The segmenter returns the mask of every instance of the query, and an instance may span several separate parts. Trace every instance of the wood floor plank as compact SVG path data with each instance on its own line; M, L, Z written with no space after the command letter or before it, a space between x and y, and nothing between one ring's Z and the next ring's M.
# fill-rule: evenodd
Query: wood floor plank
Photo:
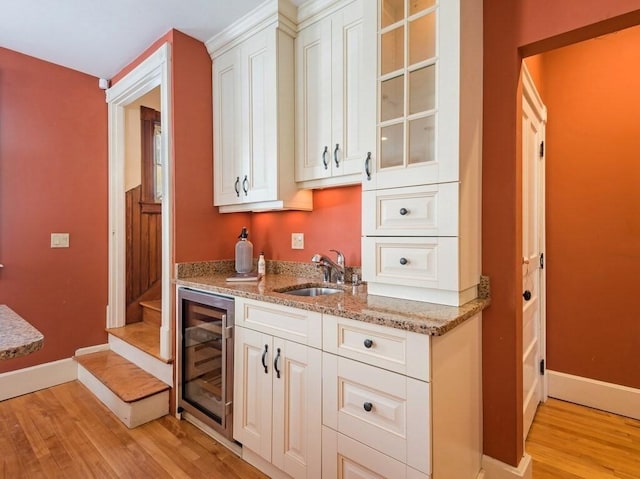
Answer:
M540 405L527 439L525 449L533 458L533 479L640 479L640 421L550 398L546 403Z
M134 429L127 428L79 382L76 381L0 402L0 479L45 478L86 479L138 478L171 479L175 478L196 479L267 479L261 473L189 423L167 416Z

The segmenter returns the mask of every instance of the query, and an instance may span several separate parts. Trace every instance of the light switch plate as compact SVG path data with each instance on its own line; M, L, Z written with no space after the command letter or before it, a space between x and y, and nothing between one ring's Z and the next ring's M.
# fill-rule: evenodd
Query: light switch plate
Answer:
M292 233L291 238L291 248L294 249L304 249L304 234L302 233Z
M69 233L51 233L51 248L69 248Z

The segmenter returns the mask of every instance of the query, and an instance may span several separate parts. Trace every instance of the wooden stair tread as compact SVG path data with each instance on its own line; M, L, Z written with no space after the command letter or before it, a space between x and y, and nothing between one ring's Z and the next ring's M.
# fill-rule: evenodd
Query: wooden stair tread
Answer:
M169 386L113 351L108 350L84 355L76 356L75 360L97 378L124 402L131 403L170 389Z
M146 322L138 322L117 328L107 328L106 331L111 334L160 360L166 363L170 363L173 361L160 357L160 326Z
M154 300L140 301L140 303L139 303L141 307L150 309L159 312L163 311L162 310L162 301L163 300L159 299L158 300Z

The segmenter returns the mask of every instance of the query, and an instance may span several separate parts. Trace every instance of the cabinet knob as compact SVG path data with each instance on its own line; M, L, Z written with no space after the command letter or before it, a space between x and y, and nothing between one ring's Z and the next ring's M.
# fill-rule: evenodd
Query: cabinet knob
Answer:
M328 165L329 163L327 155L328 155L328 146L325 146L322 155L322 160L325 170L327 170L328 169Z
M409 262L408 261L406 258L402 257L401 257L399 261L401 265L405 265Z
M363 407L366 412L370 412L372 410L373 406L371 402L365 402L363 405Z
M529 301L531 299L532 295L531 291L527 290L525 290L523 294L523 297L525 301Z
M407 215L409 211L405 208L404 207L400 209L399 213L403 216Z
M373 345L373 340L367 338L367 339L364 340L364 344L365 348L370 349Z

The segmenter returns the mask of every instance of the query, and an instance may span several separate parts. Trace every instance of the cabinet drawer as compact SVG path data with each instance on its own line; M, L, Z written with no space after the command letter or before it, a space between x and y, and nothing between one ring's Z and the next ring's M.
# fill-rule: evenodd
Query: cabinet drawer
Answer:
M241 298L235 298L235 320L237 325L310 346L321 348L322 344L322 317L320 313L258 301Z
M335 430L424 473L430 473L431 454L430 439L430 400L429 383L420 381L344 358L323 352L323 424Z
M366 213L363 217L363 234L374 236L458 236L458 182L403 188L398 188L363 192L363 209Z
M430 337L426 335L324 314L323 319L323 350L332 353L413 377L420 380L429 381L430 375Z
M354 440L327 427L323 427L322 436L322 454L323 458L322 467L324 479L357 479L429 479L429 476L407 466L401 462L374 450Z
M398 237L364 237L362 241L363 265L363 278L367 281L390 284L449 290L457 290L458 262L458 239L430 237L422 238Z

